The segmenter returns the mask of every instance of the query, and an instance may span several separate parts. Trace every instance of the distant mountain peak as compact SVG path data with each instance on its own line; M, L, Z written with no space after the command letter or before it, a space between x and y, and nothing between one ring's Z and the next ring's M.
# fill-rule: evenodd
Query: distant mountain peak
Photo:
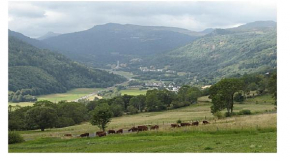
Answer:
M51 31L48 32L44 35L36 39L41 40L42 40L53 37L60 35L59 33L55 33Z

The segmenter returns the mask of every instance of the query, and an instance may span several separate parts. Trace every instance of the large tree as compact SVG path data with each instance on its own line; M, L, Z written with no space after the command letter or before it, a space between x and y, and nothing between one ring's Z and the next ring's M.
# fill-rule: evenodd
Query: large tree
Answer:
M108 104L104 103L104 104L99 105L92 111L91 112L91 119L90 121L92 125L96 125L101 129L104 131L105 131L105 127L106 129L108 123L110 122L113 115L113 114L110 109Z
M243 82L241 79L231 78L225 78L227 79L223 79L214 85L210 87L210 93L209 98L212 99L213 106L212 104L211 108L211 112L214 113L218 111L220 111L226 108L229 114L233 112L233 100L235 92L239 91L239 90L243 89Z
M41 131L44 131L44 129L49 128L51 128L55 126L58 117L55 109L50 107L39 107L37 106L27 111L25 118L26 122L26 123L30 129L41 129Z

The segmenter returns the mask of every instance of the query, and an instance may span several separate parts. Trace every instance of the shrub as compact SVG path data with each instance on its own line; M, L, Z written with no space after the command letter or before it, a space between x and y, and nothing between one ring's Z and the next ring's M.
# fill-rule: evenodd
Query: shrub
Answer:
M250 110L242 110L238 112L238 115L248 115L252 114Z
M227 112L223 115L226 117L230 117L235 115L237 114L233 112L231 113Z
M177 119L177 123L179 123L179 124L183 122L179 119L178 121Z
M129 114L137 114L138 113L138 109L134 108L134 106L129 106L128 109Z
M22 136L18 133L14 131L9 131L8 134L8 144L11 144L24 142L24 140Z
M238 92L240 93L235 94L234 97L234 101L237 102L243 102L244 100L244 95L243 97L242 93Z
M213 115L219 119L223 118L225 116L219 111L217 111L217 112L213 114Z

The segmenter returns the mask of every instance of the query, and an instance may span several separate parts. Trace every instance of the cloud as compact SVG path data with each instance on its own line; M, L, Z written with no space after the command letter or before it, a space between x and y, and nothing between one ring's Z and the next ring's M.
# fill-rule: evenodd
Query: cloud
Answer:
M183 2L173 1L145 2L140 1L138 2L9 2L9 28L32 37L37 37L43 35L49 31L60 33L66 33L89 29L93 26L113 22L111 23L131 24L151 26L168 26L184 28L195 31L200 31L206 28L225 28L237 25L260 20L272 20L276 21L276 13L277 11L275 3L257 2L199 2L187 1Z

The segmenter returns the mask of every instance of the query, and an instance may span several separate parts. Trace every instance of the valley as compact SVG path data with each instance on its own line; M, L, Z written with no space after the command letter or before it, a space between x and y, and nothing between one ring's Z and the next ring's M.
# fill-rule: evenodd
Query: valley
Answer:
M15 132L15 141L9 143L9 152L136 152L239 152L243 153L254 152L277 153L277 23L273 21L257 21L235 27L224 29L211 29L200 32L196 32L181 28L110 23L95 26L86 30L64 34L52 33L34 39L9 29L9 58L8 129L12 136ZM121 129L121 134L109 134L109 130L114 132ZM158 127L153 130L149 129L154 125ZM130 128L138 129L131 133Z

